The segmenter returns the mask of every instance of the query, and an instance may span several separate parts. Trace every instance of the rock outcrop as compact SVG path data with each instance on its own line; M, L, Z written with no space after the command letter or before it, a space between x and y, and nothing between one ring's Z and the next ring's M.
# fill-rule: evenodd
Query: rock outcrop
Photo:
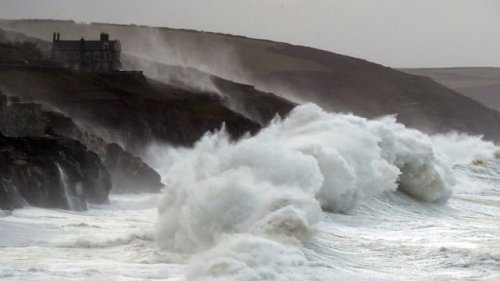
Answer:
M158 192L163 186L160 175L150 167L140 158L133 155L126 151L119 145L115 143L107 143L104 139L86 131L80 128L74 123L72 119L60 113L52 112L44 112L45 119L49 125L49 130L52 134L59 135L78 140L90 150L96 152L102 160L104 165L110 173L113 186L112 192L116 193L129 192L133 193L144 192Z
M0 86L7 94L17 96L20 102L27 98L33 101L29 106L33 111L12 111L24 118L20 123L27 126L38 124L36 129L26 134L11 120L12 115L6 113L0 122L13 133L3 137L0 148L2 152L0 176L0 201L3 208L12 208L28 204L36 206L75 209L85 209L87 200L94 203L105 202L112 182L114 186L113 192L127 192L158 191L162 186L160 176L137 156L151 142L166 142L176 145L190 146L206 132L218 129L224 124L230 135L237 138L248 132L255 133L260 129L260 125L228 107L225 98L214 93L187 89L148 79L139 73L121 72L106 74L79 73L52 66L40 56L30 56L8 44L0 45ZM244 93L257 91L251 87L244 87ZM2 98L1 105L6 110L8 102ZM268 107L264 106L268 117L274 114L267 111ZM46 111L40 115L41 103ZM95 178L99 183L91 182ZM35 119L30 122L27 117Z
M39 207L58 208L77 210L86 210L87 203L102 204L108 202L108 194L111 187L110 176L97 154L89 151L77 141L61 137L28 137L16 138L0 135L0 209L10 209L20 207L25 204Z
M117 193L126 192L132 193L145 192L158 192L163 186L160 175L145 163L138 157L136 157L125 151L116 143L112 143L105 146L104 160L104 164L108 169L110 171L113 183L113 192Z
M54 136L61 136L76 140L80 142L89 150L97 153L110 173L113 186L113 192L157 192L164 186L161 182L161 177L138 157L133 156L118 145L113 143L108 143L94 134L84 131L75 124L72 119L65 116L63 114L50 111L43 111L41 105L33 102L32 98L8 97L0 93L0 132L6 136L15 137L23 137L27 136L38 137L44 137L46 132Z

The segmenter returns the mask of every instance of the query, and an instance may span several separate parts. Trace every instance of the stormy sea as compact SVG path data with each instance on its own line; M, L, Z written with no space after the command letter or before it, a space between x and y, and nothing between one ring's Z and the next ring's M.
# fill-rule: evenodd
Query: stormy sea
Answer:
M165 187L161 194L111 194L108 205L90 205L88 211L79 212L67 210L34 208L30 206L0 213L0 280L500 280L500 154L497 146L478 137L454 133L430 136L402 125L391 116L370 120L348 114L327 113L313 103L296 107L287 117L277 117L257 134L231 141L223 126L219 131L205 134L191 149L158 144L148 148L146 161L161 174ZM60 181L65 182L63 170Z

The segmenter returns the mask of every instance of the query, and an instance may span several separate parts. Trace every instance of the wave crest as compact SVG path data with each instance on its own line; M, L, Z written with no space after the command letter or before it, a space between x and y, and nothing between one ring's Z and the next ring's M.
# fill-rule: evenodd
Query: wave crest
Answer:
M254 235L282 235L300 239L306 236L322 218L321 209L334 212L346 212L359 204L363 198L383 192L399 189L418 199L433 202L444 201L450 196L453 177L448 164L433 148L431 139L421 132L406 128L392 117L370 120L352 115L327 113L314 104L306 104L295 108L284 120L277 118L255 136L250 136L232 143L224 130L206 135L196 143L192 150L178 151L171 167L164 168L169 185L160 204L160 221L157 234L159 243L164 247L184 252L199 252L218 244L229 235L241 233L250 233Z

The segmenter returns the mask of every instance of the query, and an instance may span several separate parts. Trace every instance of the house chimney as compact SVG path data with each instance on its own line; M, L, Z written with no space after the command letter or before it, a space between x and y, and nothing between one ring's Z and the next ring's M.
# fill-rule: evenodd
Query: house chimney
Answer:
M56 39L56 33L54 31L53 36L53 41L57 40Z
M59 41L60 39L60 34L58 31L56 35L56 40Z
M100 40L103 41L109 41L109 34L105 33L101 33L100 36Z

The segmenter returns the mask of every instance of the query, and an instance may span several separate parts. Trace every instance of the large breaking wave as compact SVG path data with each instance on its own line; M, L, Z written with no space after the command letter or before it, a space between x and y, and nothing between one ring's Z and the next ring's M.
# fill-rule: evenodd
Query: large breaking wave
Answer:
M371 120L347 114L327 113L314 104L306 104L295 108L284 120L277 118L255 136L247 136L237 141L232 142L224 130L203 136L194 147L168 156L175 159L162 176L168 178L168 186L159 207L160 216L157 231L157 240L162 248L196 255L187 270L186 277L191 280L226 280L228 276L236 280L311 280L308 271L299 268L309 268L307 260L298 245L309 238L323 215L322 211L347 212L359 205L363 198L381 193L399 190L419 200L430 202L445 202L451 195L454 178L450 168L451 161L435 147L444 146L441 137L432 138L416 130L406 128L392 117Z

